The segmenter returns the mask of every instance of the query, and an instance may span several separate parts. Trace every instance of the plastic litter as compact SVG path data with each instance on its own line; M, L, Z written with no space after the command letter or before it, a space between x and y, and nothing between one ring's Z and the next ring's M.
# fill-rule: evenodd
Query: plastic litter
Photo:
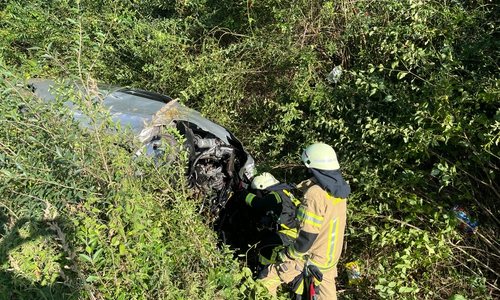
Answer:
M341 66L339 65L337 66L335 66L329 74L328 73L327 80L331 83L336 83L340 80L343 71Z
M348 282L350 285L354 285L358 284L361 280L361 276L359 264L357 261L353 261L345 264L346 269L348 278Z
M465 232L474 233L475 233L477 229L475 228L479 225L477 221L473 222L472 221L469 215L465 209L457 205L455 205L451 210L457 220L458 219L460 222L460 226Z

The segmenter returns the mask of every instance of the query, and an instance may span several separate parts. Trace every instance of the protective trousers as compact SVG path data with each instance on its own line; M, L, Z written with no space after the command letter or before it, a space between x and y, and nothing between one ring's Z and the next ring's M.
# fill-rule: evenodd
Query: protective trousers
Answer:
M259 277L263 283L272 295L276 296L278 286L284 283L290 283L299 275L300 275L304 268L304 263L300 260L296 260L285 258L283 262L270 265L260 272ZM335 281L337 275L337 268L335 267L331 269L323 272L323 279L319 287L318 300L337 300Z

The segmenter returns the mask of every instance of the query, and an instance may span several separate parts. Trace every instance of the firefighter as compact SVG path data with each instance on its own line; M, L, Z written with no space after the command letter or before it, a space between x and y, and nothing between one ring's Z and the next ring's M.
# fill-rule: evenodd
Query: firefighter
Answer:
M346 222L346 201L351 191L349 186L342 177L336 154L332 147L323 143L315 143L308 146L302 154L302 161L314 177L300 183L297 188L304 191L304 198L299 206L297 218L298 222L298 236L293 243L282 252L281 261L270 265L261 271L258 278L262 280L264 284L271 294L276 295L277 287L283 283L291 284L296 286L295 294L302 295L302 284L296 284L297 278L305 277L303 271L306 266L319 269L321 275L315 277L315 286L319 287L317 294L318 298L324 300L337 299L335 281L337 274L337 264L342 250L344 233Z
M245 190L239 191L238 196L240 199L244 199L245 203L254 210L258 212L260 216L267 219L268 226L271 230L261 242L257 246L259 250L259 263L265 266L275 262L278 254L284 247L290 245L297 236L297 224L296 219L297 207L299 203L298 199L291 193L292 187L285 183L281 183L270 173L265 172L255 177L252 181L251 186L255 194Z

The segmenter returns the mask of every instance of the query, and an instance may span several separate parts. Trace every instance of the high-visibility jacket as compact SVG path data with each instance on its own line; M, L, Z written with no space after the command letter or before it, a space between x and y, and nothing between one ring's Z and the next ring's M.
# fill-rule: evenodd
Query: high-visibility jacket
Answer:
M318 267L322 272L327 271L335 267L342 251L343 241L346 222L346 209L347 211L346 199L338 198L333 196L324 190L313 181L307 180L298 185L298 188L305 189L304 199L299 207L297 218L299 223L298 236L294 243L288 247L288 254L295 259L299 258L303 259L307 254L309 262Z

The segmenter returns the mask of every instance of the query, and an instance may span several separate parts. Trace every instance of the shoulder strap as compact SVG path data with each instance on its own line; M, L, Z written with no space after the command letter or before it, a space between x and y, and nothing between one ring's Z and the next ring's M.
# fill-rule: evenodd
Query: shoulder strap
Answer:
M277 191L280 195L282 199L282 211L278 220L278 223L287 229L297 228L298 224L296 220L297 207L301 202L296 198L293 195L290 191L284 189Z

